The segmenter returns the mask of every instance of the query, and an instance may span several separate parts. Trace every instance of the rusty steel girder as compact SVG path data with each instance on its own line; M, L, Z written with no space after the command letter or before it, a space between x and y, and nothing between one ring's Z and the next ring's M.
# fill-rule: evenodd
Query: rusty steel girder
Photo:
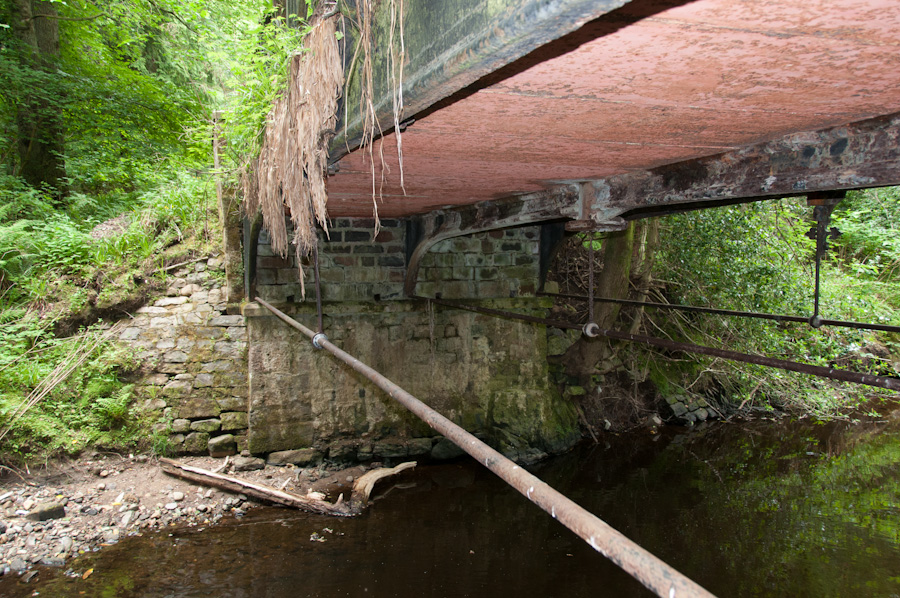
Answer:
M657 168L600 179L570 182L539 192L430 212L413 218L415 234L410 240L405 294L414 295L420 261L434 244L446 239L490 230L564 220L568 230L620 230L628 220L699 207L708 207L829 191L874 187L900 184L900 113L851 124L814 131L791 134L778 139L707 157Z

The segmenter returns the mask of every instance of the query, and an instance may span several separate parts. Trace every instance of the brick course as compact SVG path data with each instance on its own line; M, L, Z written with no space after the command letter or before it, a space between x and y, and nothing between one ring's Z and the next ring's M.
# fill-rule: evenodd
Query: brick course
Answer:
M539 233L537 226L499 231L493 231L445 240L434 245L421 261L417 294L463 299L506 298L533 294L538 276ZM406 221L390 219L383 220L381 230L374 236L374 222L370 219L337 219L332 223L327 239L320 231L319 264L323 300L331 302L385 301L404 299L403 288L406 271ZM292 254L284 258L274 257L267 235L260 235L257 263L257 288L259 297L275 303L310 302L315 300L311 270L305 264L306 299L301 296L296 259Z

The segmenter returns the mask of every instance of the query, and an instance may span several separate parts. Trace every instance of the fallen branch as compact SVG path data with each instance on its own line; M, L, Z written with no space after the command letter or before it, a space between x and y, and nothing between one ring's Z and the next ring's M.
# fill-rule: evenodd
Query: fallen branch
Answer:
M165 473L200 484L213 487L237 494L243 494L264 501L316 513L337 516L349 516L357 514L351 512L347 505L341 504L336 505L323 500L296 495L262 485L248 482L199 468L181 464L171 459L161 458L160 463L162 469Z
M226 471L230 464L230 456L226 456L224 462L220 466L213 470L212 469L212 473L218 474L224 471Z
M209 256L202 256L197 258L167 266L162 269L162 271L167 272L171 270L176 269L180 267L209 259Z
M415 462L404 463L394 468L383 468L367 472L354 483L351 501L343 502L343 495L333 504L313 494L305 496L296 495L274 488L242 480L199 468L179 463L171 459L162 458L158 461L163 472L198 484L213 487L236 494L243 494L262 501L325 515L345 517L359 515L365 508L375 484L380 480L416 466Z
M369 471L357 479L354 483L351 495L351 508L358 508L360 511L365 508L376 483L382 479L395 475L405 470L414 468L417 463L413 461L404 463L392 468L381 468Z
M577 413L581 421L589 432L595 443L595 444L599 444L599 440L592 426L589 422L581 406L576 403L575 405Z

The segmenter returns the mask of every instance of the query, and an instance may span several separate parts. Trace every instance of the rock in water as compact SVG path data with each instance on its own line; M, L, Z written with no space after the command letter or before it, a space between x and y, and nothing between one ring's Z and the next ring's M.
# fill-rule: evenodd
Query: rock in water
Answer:
M465 454L465 452L447 438L442 438L433 446L431 453L432 458L436 460L447 460L459 457Z
M27 564L23 559L17 556L10 561L9 565L12 571L19 572L23 571L27 568Z
M53 567L60 568L65 566L65 559L58 557L46 557L41 559L40 563L45 566L49 567Z

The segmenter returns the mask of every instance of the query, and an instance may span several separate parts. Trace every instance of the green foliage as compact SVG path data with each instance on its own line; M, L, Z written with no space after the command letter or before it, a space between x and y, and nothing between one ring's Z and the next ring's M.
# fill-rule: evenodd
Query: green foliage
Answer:
M810 316L813 312L815 243L804 235L810 228L812 210L792 199L687 213L665 219L655 277L665 282L664 298L670 302L737 310ZM649 316L672 336L692 342L809 363L883 375L897 375L890 353L896 350L889 337L855 329L827 327L816 330L805 324L782 324L761 320L666 312ZM823 264L820 314L827 318L900 325L900 286L863 272L859 265L874 262L877 255L883 256L879 264L889 263L893 243L885 241L892 223L900 219L900 204L883 200L895 196L896 190L885 190L880 200L862 192L835 219L840 227L851 221L856 227ZM828 382L810 377L746 364L715 362L692 358L685 363L662 365L656 377L674 376L682 386L712 393L731 402L794 408L828 414L841 413L873 389ZM861 221L864 209L875 201L886 208L882 220Z
M300 46L301 30L285 28L267 0L108 0L68 0L53 2L60 15L60 53L49 68L33 61L8 27L0 26L0 155L5 167L0 174L0 424L67 355L79 336L57 339L53 332L63 323L94 321L81 316L129 301L143 292L140 285L157 284L162 257L176 243L183 254L208 250L209 240L218 238L211 150L211 112L225 109L227 155L237 156L230 166L241 164L246 153L254 151L270 104L285 82L288 59ZM132 366L110 346L104 346L90 363L86 363L18 423L3 454L22 456L56 451L73 452L92 443L126 444L144 436L130 410L135 391L122 379ZM17 116L25 103L63 124L67 194L62 198L56 189L30 187L19 177ZM123 229L99 239L90 235L96 226L116 217ZM11 24L14 4L0 5L0 24ZM164 451L165 438L152 439Z
M291 57L304 50L302 41L309 29L305 24L295 27L285 27L284 19L277 16L271 5L259 3L253 19L247 19L240 36L234 38L236 52L219 54L217 58L230 66L230 76L227 81L228 92L224 97L224 136L228 141L226 152L229 164L240 169L250 157L258 154L267 117L276 98L284 92L288 79L288 70ZM308 0L307 15L311 14L312 1Z
M837 206L832 219L843 235L834 243L840 260L851 272L865 278L883 281L900 281L900 223L897 218L900 213L900 186L849 192L847 197Z
M668 282L667 292L680 301L690 299L701 305L714 305L725 309L762 310L796 313L804 310L809 303L809 294L802 284L811 281L814 242L803 236L810 224L804 218L804 209L786 201L749 204L715 210L705 210L672 217L664 221L667 230L662 236L661 277Z
M90 445L131 446L139 436L140 423L131 410L134 392L133 385L123 382L122 378L137 367L134 358L110 343L100 346L92 357L54 388L49 395L26 412L4 440L3 459L20 458L49 453L76 453ZM0 323L0 425L4 428L29 391L50 375L58 363L70 358L72 351L84 343L89 343L100 331L93 330L65 339L57 339L47 334L46 324L35 312L29 312L16 319Z

